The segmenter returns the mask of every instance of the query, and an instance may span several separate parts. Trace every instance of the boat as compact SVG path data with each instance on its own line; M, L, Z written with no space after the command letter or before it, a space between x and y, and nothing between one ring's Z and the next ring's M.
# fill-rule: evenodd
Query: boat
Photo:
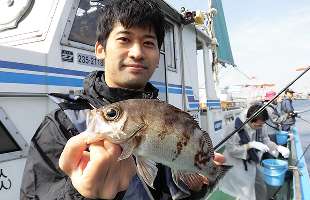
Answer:
M96 23L96 18L99 10L107 1L71 0L25 0L18 2L6 1L1 4L0 11L0 126L0 199L19 200L19 193L23 171L31 139L45 115L57 107L48 97L48 93L71 93L75 90L81 89L83 78L92 71L104 69L103 62L95 57L94 50ZM217 67L222 64L233 64L233 60L220 58L220 51L215 51L214 44L218 48L223 47L215 42L211 33L196 25L194 20L184 18L184 15L162 0L156 0L166 16L166 20L169 24L163 46L160 51L160 64L151 79L151 83L159 89L159 98L189 113L199 122L200 126L210 134L214 144L218 143L229 133L233 131L234 120L244 108L232 102L233 107L224 107L217 94L214 79ZM220 1L215 1L214 5L221 11ZM210 58L209 54L217 55L216 60ZM224 27L218 26L219 31ZM203 79L198 78L202 73ZM227 44L224 49L228 49Z

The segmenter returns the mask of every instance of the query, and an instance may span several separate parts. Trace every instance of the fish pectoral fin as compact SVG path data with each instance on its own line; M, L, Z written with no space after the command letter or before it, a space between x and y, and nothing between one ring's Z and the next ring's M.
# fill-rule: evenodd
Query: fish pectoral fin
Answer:
M130 140L125 143L122 143L121 146L122 148L122 152L118 159L118 161L125 159L126 159L132 155L135 147L133 140Z
M214 180L209 180L208 183L208 193L212 192L217 186L219 182L225 175L233 166L231 165L227 165L223 164L225 165L220 165L216 167L218 168L216 173L215 178Z
M155 162L151 160L145 159L141 157L138 156L136 159L137 163L137 170L140 176L142 177L146 184L154 189L154 185L153 187L154 181L157 175L158 169Z
M172 177L174 182L178 187L181 190L185 193L189 195L190 195L190 191L192 188L193 184L197 182L197 181L201 179L200 175L194 172L190 172L181 170L172 170Z

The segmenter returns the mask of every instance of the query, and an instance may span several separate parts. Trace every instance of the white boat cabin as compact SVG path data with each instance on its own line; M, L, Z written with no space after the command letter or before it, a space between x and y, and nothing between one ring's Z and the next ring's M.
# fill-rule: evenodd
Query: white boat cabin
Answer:
M36 130L46 114L57 107L47 96L48 93L55 92L67 93L76 89L81 89L83 78L91 71L104 69L103 62L95 57L94 51L96 23L98 11L107 1L72 0L23 0L17 1L10 0L0 2L0 171L0 199L19 199L19 190L25 162L30 141ZM210 46L210 37L204 32L198 29L192 24L184 24L181 15L164 1L158 0L159 4L166 15L166 19L169 25L163 46L160 51L160 63L151 81L159 90L161 99L192 114L199 122L202 128L210 134L215 145L231 127L236 111L222 111L219 99L216 95L211 65ZM199 89L200 84L204 85L204 98L200 98ZM198 73L204 72L204 79L199 84ZM203 110L199 107L202 102L207 105Z

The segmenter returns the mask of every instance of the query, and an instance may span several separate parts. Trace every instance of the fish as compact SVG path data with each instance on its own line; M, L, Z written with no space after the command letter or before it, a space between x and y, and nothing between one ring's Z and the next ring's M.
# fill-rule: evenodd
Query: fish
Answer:
M90 144L103 140L107 140L122 147L122 152L118 160L122 160L134 155L137 165L137 172L150 187L152 187L158 170L155 163L160 163L171 168L173 180L178 187L182 188L184 184L188 186L196 179L203 180L202 177L207 177L208 184L215 186L218 182L232 166L226 165L217 165L214 161L214 151L211 139L206 131L202 130L196 120L188 113L172 105L157 99L130 99L110 104L99 108L94 108L87 113L86 121L87 127L86 132L90 133L87 139L87 143Z

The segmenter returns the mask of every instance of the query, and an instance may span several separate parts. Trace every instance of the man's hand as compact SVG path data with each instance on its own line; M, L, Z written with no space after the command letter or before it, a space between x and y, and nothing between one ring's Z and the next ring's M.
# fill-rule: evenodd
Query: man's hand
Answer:
M299 116L298 113L295 112L291 112L290 111L289 116L295 118L293 117L298 117Z
M132 178L136 172L136 166L132 157L118 162L117 160L121 153L121 146L110 143L106 140L89 145L86 144L87 135L85 132L69 139L59 159L59 166L71 179L73 185L80 194L88 198L92 198L113 199L118 192L123 191L127 189ZM89 151L85 151L88 147Z
M290 150L287 148L283 146L279 145L277 147L278 152L282 154L281 155L285 158L288 158L290 153Z
M249 148L254 148L263 152L265 152L269 151L269 150L268 146L260 142L254 141L248 143L248 148L251 149Z

